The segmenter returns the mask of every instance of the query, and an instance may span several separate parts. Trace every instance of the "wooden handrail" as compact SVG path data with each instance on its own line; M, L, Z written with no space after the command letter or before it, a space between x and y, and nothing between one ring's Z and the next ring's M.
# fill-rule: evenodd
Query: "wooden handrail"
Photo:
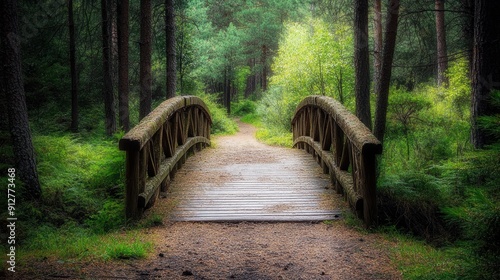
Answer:
M152 206L155 202L160 190L165 191L171 178L184 162L189 152L194 152L210 144L210 128L212 122L208 108L200 98L193 96L179 96L167 100L162 103L149 114L136 126L120 139L119 144L120 150L126 151L126 213L127 219L138 220L145 208Z
M376 190L376 155L382 153L382 145L366 126L355 116L333 98L324 96L308 96L297 107L292 123L294 146L313 154L321 165L325 173L329 173L333 184L338 193L344 193L351 206L368 227L376 225L377 221Z

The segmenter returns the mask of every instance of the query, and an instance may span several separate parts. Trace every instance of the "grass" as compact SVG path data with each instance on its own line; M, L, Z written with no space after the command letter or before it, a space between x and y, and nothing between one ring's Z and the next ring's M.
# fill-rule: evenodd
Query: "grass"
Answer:
M150 236L135 230L116 232L101 235L73 224L68 224L60 228L48 226L41 226L36 233L32 233L29 244L20 247L19 259L24 261L37 260L52 258L59 260L93 260L102 261L122 259L141 259L147 257L153 247L151 242L147 241Z
M464 244L451 245L439 248L434 247L428 244L423 241L417 240L412 236L402 234L394 230L385 228L382 231L387 240L394 244L390 251L390 257L402 274L403 279L413 280L422 279L437 279L441 280L448 279L489 279L488 275L484 275L484 272L474 269L477 260L472 252Z

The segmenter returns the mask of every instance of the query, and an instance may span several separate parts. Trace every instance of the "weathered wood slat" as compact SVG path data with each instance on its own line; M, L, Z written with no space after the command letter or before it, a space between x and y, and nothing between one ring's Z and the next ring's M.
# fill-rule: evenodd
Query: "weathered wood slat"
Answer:
M310 137L306 136L302 136L295 139L294 144L297 142L301 142L306 143L314 149L328 166L342 186L348 200L358 214L362 214L363 208L363 198L359 193L355 191L353 179L352 175L348 172L343 170L335 164L333 154L321 149L320 143L315 141Z
M189 159L186 163L186 167L179 171L166 197L177 204L171 214L171 220L176 221L237 222L242 221L293 222L331 220L341 218L341 212L334 203L336 195L329 180L329 176L322 173L320 167L308 156L294 150L268 147L262 144L256 144L252 142L247 144L246 148L231 156L226 155L223 159L218 155L218 149L204 151ZM252 154L262 154L265 162L254 160L250 161L245 158ZM221 149L230 150L232 141L228 141Z
M210 141L203 137L192 137L187 140L185 144L177 148L175 154L171 157L166 159L162 162L155 177L149 178L145 185L145 189L144 192L140 193L138 203L140 207L145 207L148 202L152 196L157 190L168 175L172 172L173 168L189 149L195 145L199 143L203 143L210 146Z
M362 122L337 101L331 97L314 95L305 98L297 107L292 123L295 123L297 118L301 115L300 111L310 107L318 107L320 108L333 118L342 130L358 149L364 153L370 151L376 154L380 154L383 151L380 142Z
M382 153L382 145L365 125L338 102L332 98L324 96L308 96L297 107L295 114L292 120L292 128L294 140L294 146L312 154L322 167L324 172L331 174L331 180L338 192L343 192L359 217L363 218L367 227L376 224L377 211L376 206L376 162L375 155Z
M164 190L177 169L184 163L188 152L210 145L210 134L211 118L208 109L200 98L192 96L182 96L169 99L162 103L131 130L119 141L119 148L127 152L126 169L126 215L128 219L138 219L145 208L153 205L159 193L160 188Z

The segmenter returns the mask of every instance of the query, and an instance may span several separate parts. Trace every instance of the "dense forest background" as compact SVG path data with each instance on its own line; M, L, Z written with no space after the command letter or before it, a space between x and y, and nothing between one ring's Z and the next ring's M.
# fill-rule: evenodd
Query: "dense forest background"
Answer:
M422 261L418 269L401 259L407 278L431 275L436 279L479 279L499 277L500 203L500 114L499 3L483 0L354 1L346 0L187 0L181 1L52 0L48 1L22 1L17 4L18 34L13 38L6 29L16 0L2 2L2 38L2 62L0 101L0 169L18 168L18 214L24 222L18 226L26 255L62 254L55 241L48 242L48 235L81 241L64 249L67 257L81 256L88 245L106 241L107 236L125 227L123 207L124 187L124 154L117 149L117 140L158 104L175 95L198 95L210 106L214 121L212 133L234 133L237 129L234 116L258 126L257 138L269 144L291 146L290 120L297 104L306 96L316 94L334 97L359 117L384 143L384 154L379 160L379 223L388 231L397 230L432 245L432 254L424 250L428 258L446 259L441 269L432 269ZM19 156L12 118L20 110L11 93L10 72L6 67L12 56L6 46L13 43L19 47L22 84L19 93L24 95L29 125L29 145L33 150L34 174L28 178L20 161L31 155ZM123 248L101 253L113 259L113 251L130 250L139 256L148 250L149 244L117 242ZM159 223L162 217L153 217L139 225L127 225L130 231ZM1 171L0 180L7 183L6 172Z

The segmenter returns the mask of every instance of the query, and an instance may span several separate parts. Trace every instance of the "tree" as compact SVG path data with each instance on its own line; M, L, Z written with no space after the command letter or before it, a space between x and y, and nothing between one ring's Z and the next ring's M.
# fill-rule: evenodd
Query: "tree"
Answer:
M167 72L166 87L166 98L173 98L176 94L177 71L176 66L176 36L174 2L174 0L165 0L165 22L166 44Z
M129 69L128 71L129 57L128 53L129 51L129 0L121 0L117 2L117 25L118 47L118 82L119 104L119 125L124 131L128 131L130 129L129 110Z
M116 130L115 102L113 93L112 72L111 49L111 0L101 0L102 33L103 61L103 95L105 111L106 133L111 136Z
M368 0L355 0L354 32L355 43L354 50L355 82L356 108L356 114L361 121L371 130L370 93L369 61L368 36Z
M438 69L437 78L438 86L446 86L447 82L446 71L448 67L447 46L446 36L445 21L445 7L444 0L435 0L436 33L437 37L437 61Z
M152 41L151 32L152 27L151 22L152 9L151 8L151 0L142 0L140 6L141 21L140 28L140 71L139 75L140 83L140 111L139 118L142 119L151 111L152 97L152 89L151 53L152 49L151 44Z
M495 110L491 103L492 90L500 90L500 51L500 26L497 21L500 16L500 1L480 0L475 0L474 27L474 47L472 71L472 104L471 108L472 126L472 142L476 148L482 148L486 145L493 143L496 140L491 138L485 129L478 125L478 120L481 118L498 114Z
M73 0L67 0L68 10L68 20L69 34L70 64L71 88L71 120L71 129L74 133L78 131L78 95L76 63L76 57L75 34L75 26L73 16Z
M382 24L382 9L381 0L375 0L374 3L374 72L373 81L374 85L373 87L375 90L378 86L378 82L380 79L380 74L382 62L383 34L382 36L383 31Z
M25 184L26 189L30 198L37 199L41 197L41 189L37 173L35 155L29 125L22 74L18 20L17 7L17 1L13 0L5 0L0 2L0 13L2 16L0 20L0 37L2 53L2 69L4 81L5 92L8 104L8 116L13 148L16 159L17 174Z
M395 45L397 33L400 1L398 0L390 0L388 10L386 24L382 61L382 65L380 77L376 91L377 99L376 106L374 130L374 134L382 143L385 133L386 119L388 106L389 88L391 79L393 58L394 57Z

